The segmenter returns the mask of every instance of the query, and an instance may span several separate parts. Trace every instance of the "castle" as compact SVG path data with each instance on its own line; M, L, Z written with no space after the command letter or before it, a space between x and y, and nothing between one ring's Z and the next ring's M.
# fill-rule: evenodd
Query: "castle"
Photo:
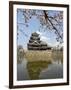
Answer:
M32 33L29 41L27 45L28 50L45 50L49 49L50 51L51 47L48 47L47 43L40 40L39 34L35 32L33 33Z

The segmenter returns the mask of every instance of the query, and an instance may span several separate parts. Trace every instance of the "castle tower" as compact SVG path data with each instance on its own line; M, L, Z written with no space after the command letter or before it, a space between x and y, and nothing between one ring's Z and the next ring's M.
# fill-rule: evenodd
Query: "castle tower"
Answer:
M29 41L27 45L28 50L47 50L48 49L47 45L48 44L40 40L39 34L35 32L33 33L32 33Z

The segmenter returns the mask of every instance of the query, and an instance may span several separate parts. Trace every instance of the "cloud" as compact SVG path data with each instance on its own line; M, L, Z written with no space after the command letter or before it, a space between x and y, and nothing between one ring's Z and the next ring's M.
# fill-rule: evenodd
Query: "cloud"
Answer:
M51 39L45 36L40 36L40 40L47 43L49 46L54 47L60 44L58 43L60 42L52 42Z
M42 33L38 31L35 32L38 33L40 35L42 35Z
M59 45L59 42L51 42L49 44L51 47L55 47Z
M52 39L52 41L50 37L46 37L44 33L37 31L36 31L39 35L40 36L40 40L47 43L49 46L54 47L58 46L59 45L59 41L58 43L57 41Z
M40 40L45 42L48 43L48 39L49 40L51 39L44 36L40 36Z
M59 44L59 42L55 42L54 44L53 42L53 46L58 46Z

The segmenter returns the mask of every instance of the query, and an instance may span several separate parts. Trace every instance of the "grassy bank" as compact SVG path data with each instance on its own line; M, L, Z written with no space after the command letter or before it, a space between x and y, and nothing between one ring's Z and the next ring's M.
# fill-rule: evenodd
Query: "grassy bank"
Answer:
M21 56L21 52L18 56L17 54L18 61L21 61L22 58L26 58L26 60L31 61L46 61L51 62L53 60L61 60L63 63L63 51L53 51L49 50L41 51L36 51L28 50L30 51L25 51L24 54L23 52Z
M27 60L32 61L37 61L41 60L44 61L42 60L46 61L50 61L52 57L51 58L52 54L52 51L51 51L45 50L47 51L26 51L24 56Z

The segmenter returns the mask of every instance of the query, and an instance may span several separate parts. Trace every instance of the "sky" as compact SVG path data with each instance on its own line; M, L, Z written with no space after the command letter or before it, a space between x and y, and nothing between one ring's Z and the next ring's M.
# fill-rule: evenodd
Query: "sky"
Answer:
M45 31L44 32L44 28L41 28L41 30L39 30L40 24L39 20L35 17L35 16L31 18L28 22L28 26L29 25L27 28L24 24L25 23L24 20L25 19L22 12L20 11L21 12L17 12L17 28L18 26L17 30L18 34L17 45L22 45L24 49L27 49L27 44L29 41L30 37L33 32L37 32L39 34L40 38L40 40L45 42L50 46L54 47L60 44L59 43L59 42L56 41L56 36L54 32L54 30L49 30L47 27ZM49 10L48 13L49 11L49 15L54 15L54 13L58 13L60 11L55 11ZM62 26L62 28L63 28L63 27Z

